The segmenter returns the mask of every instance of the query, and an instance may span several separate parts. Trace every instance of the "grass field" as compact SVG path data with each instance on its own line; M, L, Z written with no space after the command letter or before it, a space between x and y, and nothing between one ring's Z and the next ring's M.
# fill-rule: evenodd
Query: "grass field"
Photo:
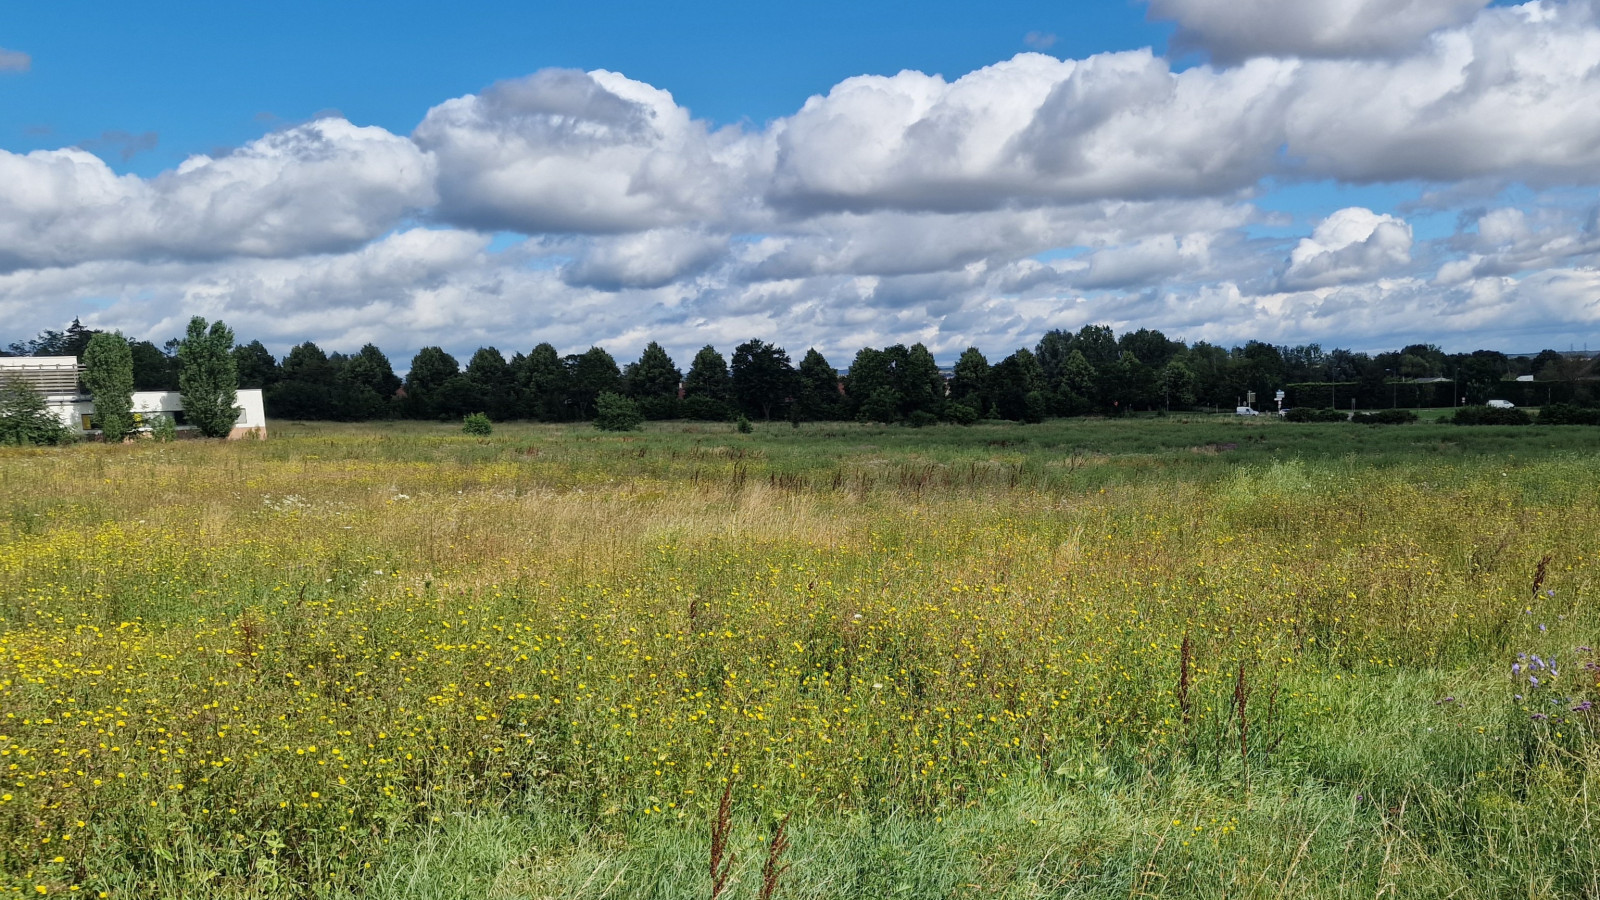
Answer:
M1592 650L1600 636L1600 429L1318 425L1177 416L1154 419L926 428L659 425L628 436L554 426L502 426L482 440L430 425L277 426L267 442L143 444L0 452L0 896L709 898L715 810L729 797L725 898L763 896L763 864L787 815L775 897L1600 897L1600 740L1589 704L1600 699Z

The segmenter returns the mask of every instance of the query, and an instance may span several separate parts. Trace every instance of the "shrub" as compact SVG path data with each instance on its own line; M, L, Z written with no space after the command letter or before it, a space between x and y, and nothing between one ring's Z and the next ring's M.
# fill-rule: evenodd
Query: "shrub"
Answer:
M20 380L0 378L0 445L55 445L69 442L73 435L57 416L50 411L44 397L29 384Z
M742 434L750 434L753 430L753 426L751 422L746 416L741 415L737 418L736 425L737 431Z
M907 418L907 424L914 428L921 428L937 424L939 418L934 414L925 410L918 409L911 412Z
M1537 423L1543 425L1600 425L1600 409L1580 407L1574 404L1558 403L1543 407L1538 414Z
M1350 418L1348 414L1340 410L1327 408L1297 407L1286 411L1283 417L1287 422L1304 423L1343 422Z
M1483 406L1466 406L1459 408L1450 421L1457 425L1528 425L1532 423L1532 418L1525 410L1518 408L1499 408Z
M597 398L594 425L598 429L608 431L629 431L639 429L645 419L634 400L612 392L601 392Z
M947 420L955 424L966 426L974 425L979 419L979 411L967 403L956 401L945 405L945 416Z
M1414 411L1407 409L1390 409L1386 410L1380 410L1370 413L1355 413L1352 417L1352 421L1359 424L1376 425L1387 425L1408 424L1418 421L1418 416Z
M177 433L175 420L172 416L161 413L152 413L145 417L144 423L149 427L151 437L156 441L162 443L175 441Z
M492 422L486 414L478 412L469 414L463 417L462 430L464 434L481 437L491 435L493 429Z

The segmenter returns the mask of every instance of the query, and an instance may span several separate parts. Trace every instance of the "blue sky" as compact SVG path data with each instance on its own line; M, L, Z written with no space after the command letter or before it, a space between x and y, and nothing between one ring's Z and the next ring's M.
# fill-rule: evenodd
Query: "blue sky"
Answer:
M1028 35L1056 55L1084 56L1105 50L1164 45L1171 25L1147 22L1143 6L1115 3L991 1L978 16L969 2L866 3L826 0L802 4L703 2L689 4L548 2L540 3L339 2L105 4L71 1L16 5L0 27L0 46L23 48L34 58L29 78L0 80L0 147L21 151L85 143L117 170L153 175L192 154L244 143L277 126L335 108L356 123L406 133L439 101L547 67L614 70L671 91L694 115L722 124L748 120L758 124L793 112L807 97L853 75L913 69L955 77L1029 48ZM118 147L93 144L107 131L158 135L159 145L125 160Z
M0 18L0 342L71 320L164 339L194 313L221 318L280 352L305 339L346 351L373 340L398 357L435 342L463 355L486 343L511 352L548 339L567 352L598 343L626 357L653 338L678 355L755 336L848 357L859 346L922 340L944 361L971 344L1002 355L1051 329L1100 322L1227 344L1254 338L1382 350L1416 340L1517 351L1600 342L1600 72L1600 5L1591 0L1488 4L1485 0L1160 0L1078 4L1006 1L987 4L618 4L540 3L21 4Z

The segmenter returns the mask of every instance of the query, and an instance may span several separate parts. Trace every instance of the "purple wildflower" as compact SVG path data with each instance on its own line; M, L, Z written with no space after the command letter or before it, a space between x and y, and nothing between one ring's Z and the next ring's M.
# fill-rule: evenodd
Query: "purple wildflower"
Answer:
M1512 673L1514 677L1520 676L1522 669L1521 663L1513 663L1512 668Z
M1584 700L1571 708L1571 711L1576 712L1588 712L1592 707L1592 701Z
M1540 713L1535 713L1530 716L1533 721L1546 721L1550 718L1546 714Z
M1541 633L1547 632L1547 626L1543 623L1539 623L1538 627Z
M1539 681L1537 676L1530 676L1529 679L1530 684L1535 688L1539 687Z

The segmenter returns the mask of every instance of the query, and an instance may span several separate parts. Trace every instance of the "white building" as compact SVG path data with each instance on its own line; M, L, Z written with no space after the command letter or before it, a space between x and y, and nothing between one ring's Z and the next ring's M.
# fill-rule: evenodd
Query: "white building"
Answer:
M76 357L0 357L0 379L14 378L25 382L44 395L49 408L69 428L81 434L96 434L93 399L82 388L80 381L81 368ZM147 419L158 413L172 418L180 432L194 427L187 424L179 392L143 391L132 394L132 410ZM261 390L237 390L236 399L240 414L229 435L229 439L266 436L266 421Z

